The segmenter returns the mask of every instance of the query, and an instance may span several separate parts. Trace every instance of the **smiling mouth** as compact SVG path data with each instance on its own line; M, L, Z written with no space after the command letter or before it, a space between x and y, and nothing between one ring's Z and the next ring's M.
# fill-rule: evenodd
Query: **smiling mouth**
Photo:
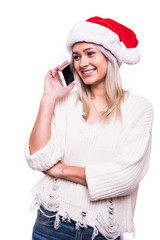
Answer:
M92 73L97 69L94 69L90 70L82 71L82 74L88 74Z

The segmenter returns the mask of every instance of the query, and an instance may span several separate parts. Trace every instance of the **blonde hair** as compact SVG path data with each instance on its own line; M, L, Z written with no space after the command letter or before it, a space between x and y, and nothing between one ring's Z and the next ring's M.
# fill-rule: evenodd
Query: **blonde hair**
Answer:
M99 50L103 53L107 60L107 72L105 82L105 89L106 93L107 107L101 113L102 119L105 120L114 115L112 113L116 113L116 119L119 118L121 119L121 111L120 106L121 108L121 103L124 99L124 96L126 92L122 88L122 83L119 71L119 66L117 61L110 51L107 50L103 47L99 45L94 44L98 50ZM73 57L71 60L71 68L73 72L75 81L76 81L76 85L79 99L83 104L83 110L85 115L84 118L87 119L89 113L90 107L91 94L91 90L89 85L85 85L74 68L74 67Z

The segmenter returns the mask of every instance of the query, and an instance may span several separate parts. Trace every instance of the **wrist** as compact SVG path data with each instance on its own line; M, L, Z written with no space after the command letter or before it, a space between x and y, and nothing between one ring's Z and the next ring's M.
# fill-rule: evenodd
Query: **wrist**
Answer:
M67 165L62 164L61 167L60 174L60 178L66 179L68 176Z
M58 176L61 178L78 184L83 184L81 185L87 186L87 184L85 174L85 168L81 167L72 166L66 165L62 165L61 168L62 166L60 174L62 176Z
M58 166L57 171L57 177L63 179L67 179L68 175L67 171L65 170L69 167L68 166L63 164L63 163L60 162L56 165Z
M53 113L57 100L56 98L48 96L48 95L43 94L43 95L40 101L40 105L43 109L47 109L47 111L51 111Z
M61 167L61 177L66 179L70 177L75 177L79 178L83 177L81 178L85 177L85 168L74 166L73 166L62 164Z
M46 104L45 103L49 104L49 103L53 104L57 104L56 103L58 100L59 99L55 96L51 96L47 94L43 93L41 100L41 104L42 103Z

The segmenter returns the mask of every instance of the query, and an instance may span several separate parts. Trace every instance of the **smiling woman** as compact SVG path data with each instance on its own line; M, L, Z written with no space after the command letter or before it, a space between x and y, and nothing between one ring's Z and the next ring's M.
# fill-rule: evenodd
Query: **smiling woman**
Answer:
M62 84L58 73L65 66L66 62L48 72L45 78L44 92L40 102L39 110L26 150L26 157L30 168L46 173L44 177L32 191L39 210L33 230L32 240L43 240L47 239L54 240L94 240L123 240L128 233L133 239L134 233L134 213L139 185L147 171L150 155L152 130L153 112L151 103L145 99L122 90L119 68L123 62L130 64L135 64L141 59L137 47L138 41L133 31L113 20L94 17L75 26L68 37L67 47L71 54L71 67L78 90L72 92L75 82L65 88ZM123 53L120 38L127 47Z
M71 62L72 71L73 71L79 94L79 98L83 103L84 118L92 123L103 118L107 121L109 120L111 115L112 111L115 111L117 117L121 118L120 107L120 103L123 99L126 92L122 89L122 85L121 78L119 72L119 68L118 63L116 59L109 51L102 47L102 46L85 42L81 42L73 45L73 56ZM80 47L78 46L86 47L86 56L83 56L88 59L88 63L84 66L80 67L81 61L81 56L76 54L78 53L74 51L74 46ZM91 62L90 68L92 68L93 73L86 74L85 67L86 69ZM92 110L95 110L93 114L93 118L89 119L89 113L91 116ZM94 103L96 99L94 98L99 96L97 103ZM76 69L76 66L79 66L79 73ZM95 105L98 103L97 108Z
M73 51L74 67L84 83L84 84L94 86L96 85L98 87L99 84L103 83L103 85L104 85L105 79L107 72L107 60L106 58L101 51L96 48L93 44L82 42L83 43L78 43L73 46ZM101 87L104 89L104 86Z

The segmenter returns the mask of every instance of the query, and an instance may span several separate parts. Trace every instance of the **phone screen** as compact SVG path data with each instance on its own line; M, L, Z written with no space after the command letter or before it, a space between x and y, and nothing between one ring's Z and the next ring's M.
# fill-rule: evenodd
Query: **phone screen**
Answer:
M74 79L72 71L70 69L70 65L68 64L67 66L63 68L62 73L64 77L65 83L66 81L66 85L69 85L72 81L73 83Z

